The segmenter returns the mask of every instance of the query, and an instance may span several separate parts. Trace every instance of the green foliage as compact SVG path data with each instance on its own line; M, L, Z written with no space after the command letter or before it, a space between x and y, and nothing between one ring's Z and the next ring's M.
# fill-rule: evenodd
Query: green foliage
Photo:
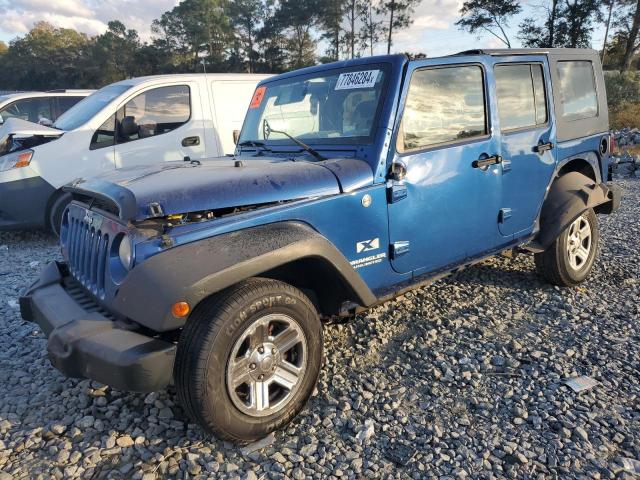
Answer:
M461 7L460 12L462 18L456 22L460 29L466 30L472 33L479 33L486 32L497 38L509 48L511 48L511 44L504 27L508 27L508 19L521 11L521 6L517 0L466 0Z
M610 117L610 122L611 128L618 129L629 127L640 127L640 73L636 72L606 72L605 80Z
M640 76L634 73L614 73L608 72L605 78L607 97L609 108L614 110L626 103L640 103Z
M382 30L387 39L387 53L391 53L391 47L393 43L393 35L396 31L410 26L413 22L413 14L415 6L419 4L421 0L382 0L375 11L386 19L383 24Z
M610 125L612 129L633 128L640 128L640 103L624 103L615 109L610 111Z
M601 15L600 9L603 5L602 0L548 0L537 9L544 13L537 17L527 17L520 23L518 37L524 46L534 48L538 47L545 48L557 47L586 48L590 46L590 42L594 27L594 23L600 19Z

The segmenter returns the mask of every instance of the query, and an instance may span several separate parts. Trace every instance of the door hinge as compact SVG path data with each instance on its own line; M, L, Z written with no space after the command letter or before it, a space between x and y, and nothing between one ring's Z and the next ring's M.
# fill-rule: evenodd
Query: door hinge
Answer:
M406 185L402 184L393 184L387 188L388 196L388 203L395 203L407 197L407 193L408 194Z
M410 248L410 241L396 241L391 246L391 254L392 258L396 258L400 256L409 252Z
M499 223L503 223L512 216L512 209L510 208L501 208L499 214Z

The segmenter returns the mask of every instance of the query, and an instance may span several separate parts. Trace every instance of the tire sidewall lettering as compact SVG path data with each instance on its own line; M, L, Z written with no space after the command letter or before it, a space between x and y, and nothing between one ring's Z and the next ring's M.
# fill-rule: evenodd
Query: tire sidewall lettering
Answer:
M239 311L231 324L227 327L225 332L227 336L231 336L250 318L261 311L270 308L296 305L298 301L295 297L284 294L278 294L274 295L268 295L257 299L251 302L249 306Z

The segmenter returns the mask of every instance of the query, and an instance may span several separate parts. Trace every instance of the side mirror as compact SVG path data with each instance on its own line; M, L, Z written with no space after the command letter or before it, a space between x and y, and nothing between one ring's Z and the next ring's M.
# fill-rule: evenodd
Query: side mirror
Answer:
M38 123L41 125L45 126L50 127L53 125L53 121L47 118L44 118L44 117L40 119Z
M4 122L4 120L1 114L0 117L0 124L1 126Z
M236 129L234 130L233 131L233 141L236 146L237 144L239 139L240 131Z
M133 135L138 134L139 130L139 127L136 121L134 116L125 116L120 123L120 135L123 137L129 137Z

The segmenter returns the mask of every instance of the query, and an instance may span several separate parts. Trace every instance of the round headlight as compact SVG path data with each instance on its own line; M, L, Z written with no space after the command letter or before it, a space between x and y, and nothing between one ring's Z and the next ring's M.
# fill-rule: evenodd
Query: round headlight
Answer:
M119 258L124 268L128 270L131 268L132 254L132 248L130 239L126 236L124 236L121 241L119 247Z

